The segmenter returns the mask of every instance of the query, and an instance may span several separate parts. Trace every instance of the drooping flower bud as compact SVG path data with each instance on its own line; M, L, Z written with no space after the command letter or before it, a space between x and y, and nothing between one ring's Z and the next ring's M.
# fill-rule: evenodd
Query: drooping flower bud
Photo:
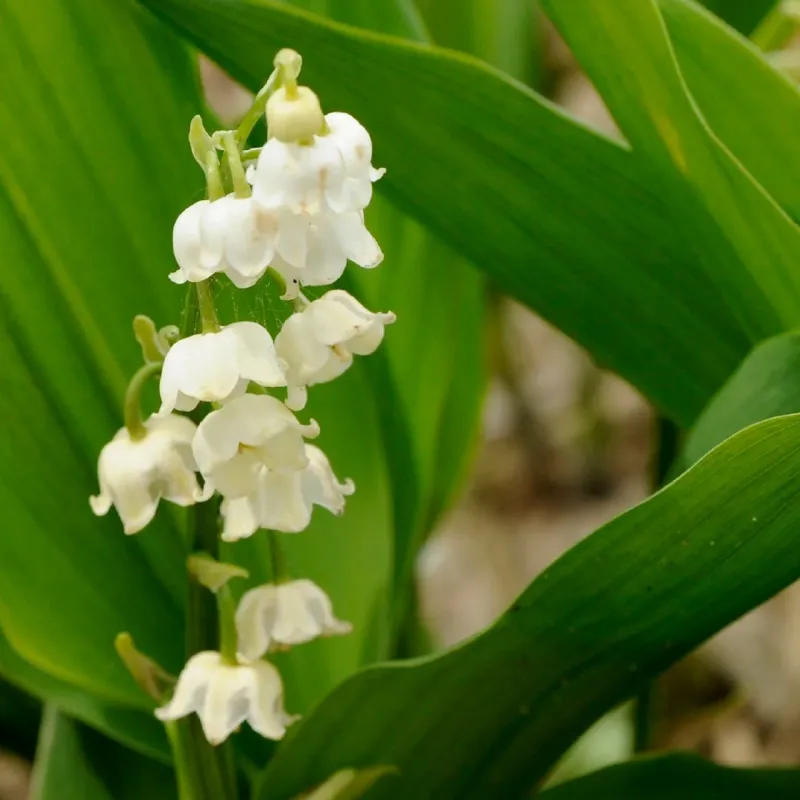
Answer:
M344 290L332 290L310 304L302 311L291 316L284 324L275 341L276 351L287 366L285 372L289 389L288 405L297 411L305 406L305 387L330 381L342 374L352 364L354 355L368 355L375 351L383 339L385 325L394 322L396 316L391 313L372 313Z
M221 408L210 413L200 424L193 442L193 452L199 469L208 483L224 495L234 497L244 496L256 490L258 473L262 465L277 471L290 472L303 469L308 463L303 437L311 438L319 434L319 427L313 420L307 425L300 423L288 408L276 398L264 395L246 394L232 400Z
M126 534L134 534L143 529L155 515L161 497L182 506L193 505L201 495L195 475L195 466L191 451L191 444L197 428L189 419L175 415L153 416L144 423L144 435L133 439L127 428L122 428L100 453L98 468L100 495L89 498L92 511L97 515L106 515L112 505L116 507Z
M353 627L348 623L338 620L334 615L331 601L324 591L310 580L296 580L284 583L262 585L245 593L236 612L236 621L240 653L247 658L258 658L273 648L301 644L322 636L339 635L350 633Z
M279 740L284 736L286 728L296 719L285 712L283 702L283 687L279 672L273 665L265 661L226 663L219 652L207 651L192 655L180 675L171 702L155 711L157 718L163 721L179 719L193 713L198 714L205 737L213 745L220 744L245 721L264 738Z
M311 520L314 505L322 506L334 514L339 515L344 511L346 497L355 492L355 486L350 478L341 483L334 473L328 459L320 449L307 443L304 448L308 464L300 470L280 471L261 465L254 475L253 491L244 496L235 497L229 496L223 500L221 510L224 522L222 536L223 541L236 541L251 536L261 528L288 533L297 533L307 528Z
M313 137L323 132L325 121L318 97L310 88L302 86L292 88L281 87L270 97L266 107L267 124L270 136L284 143L300 143L313 141Z
M249 199L228 195L215 201L201 200L186 209L179 215L173 229L173 250L179 269L169 275L170 280L178 284L203 281L217 273L224 273L239 288L249 288L260 279L274 255L278 225L277 217Z
M272 339L265 328L252 321L242 321L226 326L217 332L197 334L178 341L170 348L165 358L160 382L161 414L174 410L191 411L201 402L224 402L245 393L250 381L265 387L284 386L283 364L276 355Z
M316 217L302 214L282 216L279 226L276 255L270 266L282 276L289 290L286 297L296 297L301 286L327 286L338 280L342 275L349 260L366 269L372 269L381 263L383 254L378 244L365 226L362 212L345 212L337 214L324 214Z

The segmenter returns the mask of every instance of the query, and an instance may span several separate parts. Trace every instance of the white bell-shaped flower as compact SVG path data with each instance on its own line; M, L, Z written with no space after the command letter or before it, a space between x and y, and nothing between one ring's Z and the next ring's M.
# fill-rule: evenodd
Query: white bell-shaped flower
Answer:
M145 423L145 434L142 438L132 439L128 430L123 427L103 449L99 457L98 471L100 494L89 499L92 510L96 515L105 515L112 505L116 507L126 534L133 534L143 529L154 517L159 501L162 497L181 506L192 505L201 495L195 475L195 465L191 450L191 444L197 428L189 419L175 415L159 416L153 415Z
M349 623L338 620L334 615L331 601L322 589L309 580L296 580L283 583L262 585L245 593L236 611L236 621L239 649L243 656L249 659L258 658L271 649L278 649L307 642L322 636L339 635L351 632L352 627Z
M191 411L201 402L224 402L244 394L250 381L265 387L285 386L286 382L282 365L276 354L272 339L267 330L256 322L242 321L223 327L219 332L198 334L178 341L168 351L164 361L160 383L161 414L174 410Z
M301 532L310 524L313 506L318 504L338 516L344 512L345 498L356 490L350 478L342 482L337 479L325 454L317 447L306 443L305 451L308 463L304 470L281 472L262 466L257 473L255 490L243 497L225 497L221 509L223 520L222 540L234 541L251 536L260 528L289 533Z
M325 118L329 134L334 140L342 156L346 174L344 202L347 208L362 210L371 202L372 192L372 184L385 174L385 169L376 169L371 165L372 153L372 140L365 127L350 115L342 112L328 113Z
M305 406L304 387L332 380L342 374L352 363L354 355L366 355L375 351L383 339L385 325L394 322L396 316L391 313L372 313L346 292L341 290L332 290L310 304L303 310L289 317L276 337L275 345L278 355L286 364L285 372L289 389L288 405L296 410Z
M339 212L347 210L344 199L346 175L343 157L334 139L329 136L314 136L309 144L286 142L271 137L263 147L255 167L248 170L248 179L252 185L254 199L265 211L315 215L328 212Z
M216 273L225 273L238 288L248 288L258 281L274 256L277 232L277 219L251 198L237 198L233 194L214 201L199 201L183 211L178 217L173 230L173 250L179 269L168 277L176 283L203 281Z
M249 171L248 177L253 187L253 198L266 210L315 215L325 213L363 210L370 201L372 192L371 184L382 176L386 170L376 170L371 166L372 146L370 136L364 127L350 115L338 111L325 116L327 133L312 136L304 143L282 141L272 137L262 148L256 167Z
M193 441L193 451L196 462L207 483L224 495L232 497L242 497L255 491L258 485L258 476L263 466L277 472L303 470L308 464L303 436L311 438L319 434L319 427L313 420L307 425L300 423L288 408L277 399L266 395L246 394L232 400L221 408L208 414L200 424Z
M284 711L283 686L279 672L273 665L265 661L248 662L241 660L236 664L226 664L219 652L207 651L198 653L190 658L180 675L171 702L155 711L156 716L163 721L180 719L194 712L198 715L206 738L213 745L220 744L245 721L264 738L279 740L284 736L286 729L295 719Z
M345 212L340 214L330 214L318 216L284 214L280 217L276 253L271 265L284 279L289 289L287 297L296 296L300 286L322 286L331 284L341 277L349 260L364 268L370 269L379 265L384 256L377 242L364 225L363 212Z

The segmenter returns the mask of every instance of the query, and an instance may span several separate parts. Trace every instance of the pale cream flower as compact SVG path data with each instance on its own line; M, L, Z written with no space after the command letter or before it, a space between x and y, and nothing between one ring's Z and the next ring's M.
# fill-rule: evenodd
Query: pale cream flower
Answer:
M288 287L287 298L296 296L300 286L322 286L331 284L341 277L349 260L364 268L370 269L379 265L384 257L381 249L364 224L363 212L353 212L313 216L303 214L281 214L275 257L270 264L284 279Z
M207 483L224 495L232 497L242 497L255 491L258 485L258 476L263 466L277 472L302 470L308 463L303 436L311 438L319 434L319 427L313 420L307 425L301 424L287 407L277 399L266 395L246 394L232 400L221 408L208 414L200 424L193 441L193 453L197 464Z
M372 186L386 171L371 167L372 143L368 131L350 114L334 112L325 116L326 133L312 136L304 143L283 141L272 137L262 149L256 166L249 171L248 177L253 187L253 198L267 211L289 211L296 214L315 214L363 210L371 200Z
M330 137L334 140L343 158L346 178L344 190L344 202L346 207L355 210L362 210L371 202L372 192L372 184L385 174L385 169L376 169L371 165L372 153L371 137L365 127L350 115L342 112L331 112L325 118Z
M198 715L206 738L213 745L220 744L245 721L264 738L279 740L284 736L286 729L295 719L284 711L283 687L279 672L273 665L265 661L248 662L240 659L237 664L225 664L219 652L208 651L198 653L190 658L180 675L172 698L169 703L154 712L161 721L180 719L194 712Z
M377 266L384 259L381 249L364 224L363 210L372 198L372 183L385 172L371 167L372 144L367 130L350 115L337 112L325 116L327 132L312 136L305 142L288 142L272 137L262 149L257 165L248 171L248 179L253 185L253 200L277 219L275 256L270 265L283 276L288 288L287 297L295 297L300 286L330 285L341 276L349 259L365 269Z
M352 627L349 623L338 620L334 615L331 601L322 589L309 580L295 580L289 582L263 585L246 592L242 598L236 613L236 622L239 650L245 658L258 658L271 649L278 649L307 642L322 636L339 635L351 632Z
M225 497L221 509L223 520L222 540L234 541L251 536L260 528L290 533L300 532L310 525L313 506L318 505L337 515L344 513L345 497L356 491L353 482L348 479L342 482L337 479L325 454L317 447L306 443L305 450L308 465L301 470L280 472L262 466L256 474L255 489L243 497Z
M310 144L289 143L272 138L263 146L256 167L248 169L248 178L253 186L253 200L268 212L290 212L294 214L319 214L327 212L339 212L347 210L344 201L346 175L343 157L333 138L326 136L314 136Z
M233 194L214 201L199 201L183 211L176 221L173 231L173 252L180 268L169 276L175 283L196 282L204 280L216 273L225 273L238 288L247 288L255 284L264 273L274 255L278 226L277 218L250 198L237 198Z
M250 381L265 387L284 386L286 382L281 363L276 355L272 339L267 330L256 322L244 321L225 326L219 332L198 334L178 341L167 351L160 381L161 408L159 414L174 410L191 411L201 402L225 402L245 393Z
M89 499L92 510L96 515L105 515L113 505L119 514L126 534L133 534L143 529L153 518L161 498L182 506L192 505L200 497L191 445L197 427L190 420L176 415L160 416L153 415L144 423L146 433L142 438L132 439L128 430L123 427L101 451L98 466L100 494Z
M341 290L332 290L308 305L305 309L289 317L276 337L275 344L277 355L286 363L285 373L289 390L288 405L297 411L305 406L305 387L333 380L349 368L355 355L367 355L375 351L383 339L385 325L396 321L393 313L372 313L346 292Z

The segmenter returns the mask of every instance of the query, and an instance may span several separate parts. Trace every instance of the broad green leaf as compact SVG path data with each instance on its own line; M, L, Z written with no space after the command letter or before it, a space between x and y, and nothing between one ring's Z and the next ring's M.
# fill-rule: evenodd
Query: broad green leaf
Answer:
M800 171L792 132L800 129L800 88L771 66L758 49L688 0L658 0L685 80L704 117L714 132L753 176L795 220L800 219Z
M470 53L525 83L536 86L539 78L538 50L544 41L537 26L538 9L535 0L418 0L418 5L430 28L434 41L439 45Z
M32 800L103 800L114 800L107 788L88 763L80 741L77 724L51 706L47 706L42 724L31 793Z
M782 50L789 47L796 31L796 9L791 1L785 2L779 2L775 0L770 11L749 34L750 40L762 50L766 52ZM791 74L791 70L786 69L787 74Z
M422 490L419 463L423 458L421 449L426 445L414 431L425 429L424 420L438 417L431 413L441 409L423 406L409 407L403 403L414 397L414 388L417 384L417 375L402 387L392 367L396 365L381 351L363 363L363 368L376 404L377 420L391 484L391 496L386 498L386 508L391 508L391 525L393 532L393 547L390 555L391 577L388 588L390 604L395 605L399 600L398 594L402 586L413 580L410 571L414 553L412 546L421 532L425 502ZM424 362L430 372L436 365L435 359L423 358L420 362L420 373ZM353 281L346 276L341 285L346 289ZM464 448L456 448L455 452L463 462ZM424 476L429 485L433 482L429 473ZM369 613L369 606L362 606L360 611ZM469 405L471 398L466 396L465 400ZM390 622L388 633L392 635ZM424 460L433 462L429 456Z
M540 17L537 4L528 0L449 2L445 0L424 0L418 2L436 42L474 55L524 82L537 85L539 76L539 48L544 43L537 23ZM481 336L473 336L471 340L461 335L458 339L458 357L455 369L458 380L451 388L441 419L439 447L433 450L436 456L433 497L428 510L428 528L432 527L440 511L447 506L464 473L465 461L453 458L454 451L472 453L477 436L467 433L476 430L477 407L464 403L465 388L484 386L486 378L486 364L483 355L485 344ZM479 294L481 287L476 285L462 292L450 314L473 315L483 308L484 297ZM431 391L426 385L421 391Z
M177 800L176 780L172 768L123 747L93 730L80 726L78 732L89 762L109 790L110 796L115 800Z
M800 334L790 333L764 341L753 350L710 402L699 418L687 439L682 457L686 464L692 464L714 447L743 428L771 417L800 412Z
M176 800L173 772L163 765L127 750L80 725L50 705L46 705L43 719L33 776L32 800L139 800L144 797L160 800Z
M102 732L107 736L150 757L166 762L170 759L169 746L162 726L150 712L117 707L106 704L77 687L37 669L22 659L13 649L5 637L0 634L0 676L19 688L66 713L71 717Z
M683 754L670 754L613 766L558 786L541 794L542 800L596 800L603 798L618 800L672 800L679 797L685 800L745 800L794 797L800 793L800 769L737 769L721 767L693 755Z
M779 0L702 0L703 5L734 28L746 35L750 34L777 3Z
M537 35L537 5L529 0L503 0L489 3L484 0L473 0L468 3L424 0L420 6L435 40L442 45L459 49L476 56L521 80L535 83L538 77L537 55L541 37ZM447 506L464 473L465 460L452 457L457 453L473 453L477 431L477 404L463 401L471 388L473 394L486 383L485 342L477 327L472 337L465 336L463 327L457 339L457 356L454 365L456 379L450 389L439 423L440 436L438 448L426 448L435 456L434 485L428 511L428 529L432 528L441 510ZM483 286L474 281L457 292L451 281L442 293L429 284L429 293L435 297L454 297L455 301L447 311L439 305L441 317L449 319L482 315L484 306ZM442 385L443 380L418 381L420 392L429 393L432 385ZM403 292L402 281L395 281L388 297ZM423 435L422 442L430 442L433 437L432 432ZM417 352L426 345L421 341L413 351ZM442 258L433 258L434 263L441 263ZM432 346L427 334L427 348ZM404 292L411 299L411 292Z
M381 766L356 770L352 769L342 770L338 772L313 791L302 796L307 800L358 800L378 781L385 777L394 773L394 769Z
M488 370L485 339L482 327L463 326L452 363L455 374L442 407L439 423L439 439L434 453L433 484L430 491L427 512L427 525L423 526L423 533L429 532L443 510L453 502L455 493L465 480L471 457L475 454L480 434L479 421L480 407L477 396L487 383ZM475 319L486 315L486 299L483 282L474 282L470 285L462 286L461 291L453 296L458 301L452 313L454 318ZM417 391L423 392L431 388L419 385ZM473 401L465 403L465 396L471 396Z
M162 324L176 320L183 292L169 285L171 224L183 204L190 200L197 177L185 142L187 122L199 101L190 62L172 34L130 2L99 4L90 0L45 0L36 4L13 0L0 9L0 69L4 77L0 116L5 141L0 156L0 236L3 241L0 350L4 367L4 389L0 403L4 423L0 443L5 534L0 539L0 623L11 644L34 666L119 703L147 704L113 652L113 638L120 630L131 630L140 646L174 671L180 667L185 552L173 517L162 512L156 525L136 537L124 537L117 519L94 519L87 498L97 491L95 468L98 451L120 425L123 386L140 358L130 327L134 313L146 312Z
M388 33L424 42L428 37L422 16L413 0L387 0L376 4L370 0L281 0L285 5L294 6L321 16L373 31Z
M718 140L702 116L686 87L655 0L626 5L578 0L567 4L543 0L543 5L599 91L634 150L650 157L673 182L688 185L706 210L710 224L717 223L748 271L731 270L729 263L718 261L712 265L721 294L753 336L769 334L776 318L785 330L800 322L800 274L796 268L800 255L800 231L796 225ZM707 53L706 57L721 58L723 54Z
M379 187L511 294L535 309L590 350L599 362L623 375L679 421L687 425L746 352L748 339L709 276L710 262L721 263L736 278L748 275L716 228L698 219L698 202L687 189L665 186L661 177L643 158L575 123L543 99L473 59L332 23L270 1L146 0L146 4L243 82L254 86L268 74L273 51L288 42L306 54L303 78L319 92L327 107L345 108L364 122L374 137L376 161L389 169ZM759 306L759 336L780 332L780 325L770 307Z
M521 796L543 778L564 750L594 721L708 637L800 577L796 530L800 521L800 508L796 503L800 415L760 422L726 441L671 484L578 544L542 573L494 625L474 639L442 655L365 669L338 688L290 735L268 767L262 800L284 800L341 768L381 763L398 767L399 776L375 787L374 798L436 797L442 800Z

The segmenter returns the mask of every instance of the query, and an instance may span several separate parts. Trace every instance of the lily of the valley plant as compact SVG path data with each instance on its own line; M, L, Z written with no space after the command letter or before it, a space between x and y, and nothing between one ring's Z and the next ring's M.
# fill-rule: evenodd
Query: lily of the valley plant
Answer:
M338 478L324 451L324 432L314 420L303 416L308 387L342 376L357 356L367 356L378 347L394 314L371 312L344 290L319 290L340 279L348 261L369 269L381 263L382 251L364 224L364 212L381 171L373 168L371 136L357 120L343 112L324 114L313 90L297 84L301 57L286 49L276 56L276 69L238 129L207 134L199 118L193 120L189 136L192 152L206 175L207 198L189 206L174 223L173 244L177 270L167 277L188 286L187 310L180 335L173 326L159 331L143 317L135 325L147 361L130 383L125 404L125 425L101 451L99 462L100 493L90 500L95 514L106 514L114 505L126 534L140 534L153 518L161 499L184 507L207 502L219 517L219 537L233 543L266 529L271 540L273 582L247 591L236 608L227 581L244 570L217 561L214 541L188 560L193 579L217 594L219 649L194 652L173 685L149 681L147 659L125 659L137 678L158 699L157 718L168 723L196 713L208 742L219 746L246 721L261 736L278 741L295 718L284 710L283 681L269 654L324 636L346 634L351 625L337 619L325 589L300 576L290 576L284 565L279 536L307 529L316 505L339 515L356 486ZM219 279L245 289L260 281L275 281L292 312L279 330L270 330L254 321L221 321L215 307L213 283ZM159 376L161 408L142 420L142 389L152 376ZM247 138L264 110L269 138L261 148L246 149ZM195 626L197 609L190 606L187 624ZM313 286L316 299L307 299L305 289Z

